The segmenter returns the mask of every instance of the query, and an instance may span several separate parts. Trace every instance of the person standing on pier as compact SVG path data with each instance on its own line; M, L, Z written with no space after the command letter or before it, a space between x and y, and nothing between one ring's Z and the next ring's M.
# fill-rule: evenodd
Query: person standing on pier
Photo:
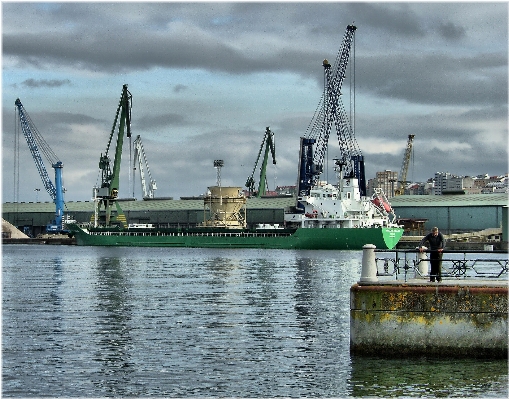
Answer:
M431 266L430 277L430 281L433 282L437 279L437 282L441 282L441 266L442 252L445 246L445 241L442 234L439 231L437 227L433 227L430 233L425 236L421 241L419 245L419 251L423 253L424 249L423 247L426 240L429 244L430 252L430 262Z

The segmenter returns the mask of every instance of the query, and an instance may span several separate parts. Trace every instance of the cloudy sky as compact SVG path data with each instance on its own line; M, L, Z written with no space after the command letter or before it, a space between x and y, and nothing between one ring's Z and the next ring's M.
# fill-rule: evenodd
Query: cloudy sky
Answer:
M100 183L98 164L100 155L105 151L123 84L127 83L132 94L132 131L141 136L159 198L199 195L216 182L215 158L225 160L221 175L222 185L243 186L253 169L267 125L275 133L277 165L268 167L268 186L296 184L300 136L304 136L323 92L323 58L335 59L347 25L355 23L355 75L349 70L343 89L345 107L350 108L350 80L355 76L355 135L366 161L367 179L374 178L376 171L400 170L408 134L415 134L414 153L407 178L423 182L439 171L458 175L501 174L508 173L508 3L450 3L291 3L132 3L52 3L2 2L2 201L14 201L15 100L19 97L39 131L63 163L67 201L90 200L93 186ZM25 141L21 136L19 201L35 201L37 192L39 201L49 201ZM139 175L130 181L129 148L124 148L120 197L141 196ZM329 157L337 156L338 142L331 136ZM52 167L47 163L48 173L54 178Z

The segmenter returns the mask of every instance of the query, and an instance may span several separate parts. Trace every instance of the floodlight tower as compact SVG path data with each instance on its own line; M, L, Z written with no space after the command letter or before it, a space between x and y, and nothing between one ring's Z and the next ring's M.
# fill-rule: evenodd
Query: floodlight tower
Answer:
M224 161L222 160L214 160L214 166L217 170L217 186L221 187L221 169L224 165Z

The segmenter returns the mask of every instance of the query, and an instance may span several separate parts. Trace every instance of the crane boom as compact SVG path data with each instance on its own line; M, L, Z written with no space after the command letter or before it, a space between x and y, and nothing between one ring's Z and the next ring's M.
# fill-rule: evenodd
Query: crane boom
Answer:
M157 188L156 181L152 178L149 166L140 135L138 135L133 143L134 147L134 160L135 164L138 163L140 174L140 178L142 187L143 197L144 199L149 198L154 198L154 192ZM146 168L150 183L150 188L147 187L145 176L145 166Z
M124 132L127 137L131 137L131 106L132 94L127 90L128 85L124 84L105 153L100 155L99 166L102 179L100 188L94 187L94 199L96 202L96 208L94 216L94 226L100 222L109 227L112 223L121 224L127 228L127 222L124 214L117 201L119 190L121 157L124 138ZM108 153L112 143L112 140L116 137L115 149L113 165ZM99 217L101 203L104 204L105 213L103 217ZM116 208L116 213L113 209L114 204Z
M267 190L266 171L268 160L269 150L270 150L272 157L273 164L276 164L275 149L275 144L274 133L270 129L270 127L266 127L265 133L253 170L251 174L248 178L246 182L246 186L250 192L251 195L255 190L255 186L254 175L263 150L265 145L264 157L263 155L262 165L260 169L260 178L259 182L258 189L255 196L258 198L266 194Z
M309 195L311 188L315 185L324 169L324 161L328 146L329 137L334 125L338 138L340 155L337 159L336 164L346 176L358 178L361 195L366 195L366 189L364 171L364 159L356 140L346 111L341 99L341 89L345 77L355 32L357 28L353 25L348 25L345 32L341 46L333 66L327 60L323 61L325 88L318 106L309 126L306 137L301 138L300 160L298 183L298 195Z
M403 195L404 193L405 187L411 155L413 146L413 142L415 135L409 134L406 148L400 172L400 179L398 182L398 187L395 191L394 195Z
M56 206L55 215L55 219L46 226L46 232L61 233L65 231L63 226L64 198L64 192L62 174L63 176L63 164L58 158L54 152L38 131L35 125L32 121L28 113L23 106L19 98L14 102L18 113L18 121L31 153L44 186ZM55 173L55 183L52 182L42 159L41 150L54 169Z

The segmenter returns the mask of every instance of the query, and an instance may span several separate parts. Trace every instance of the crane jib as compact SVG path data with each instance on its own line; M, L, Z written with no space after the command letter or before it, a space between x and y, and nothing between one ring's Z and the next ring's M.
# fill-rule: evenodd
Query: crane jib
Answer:
M63 163L58 158L51 148L38 131L22 104L19 98L15 102L18 112L18 121L29 148L44 187L55 204L56 208L55 213L55 219L46 227L47 232L58 233L64 232L63 219L64 202L63 173ZM42 159L41 150L54 169L55 173L55 183L52 182Z
M355 138L352 124L348 114L341 100L341 88L345 77L355 32L357 28L353 25L348 25L345 32L341 45L333 66L325 59L322 64L324 71L324 91L310 124L306 136L301 141L298 187L299 195L309 195L310 190L318 181L321 174L325 171L324 162L328 147L328 142L333 126L337 134L340 153L337 159L345 176L353 176L359 180L359 186L361 193L365 195L364 159ZM352 114L355 107L351 107ZM313 144L308 140L314 140Z

